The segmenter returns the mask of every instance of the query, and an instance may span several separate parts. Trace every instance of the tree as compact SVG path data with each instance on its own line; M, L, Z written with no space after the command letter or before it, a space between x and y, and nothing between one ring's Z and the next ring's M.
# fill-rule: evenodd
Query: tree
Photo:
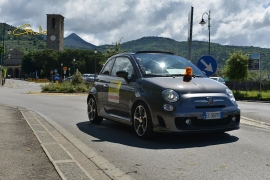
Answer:
M122 53L126 52L123 50L122 51L120 47L122 38L117 42L115 43L113 47L108 48L107 46L106 49L106 53L104 55L106 59L106 60L110 57L116 54Z
M22 59L22 62L21 67L23 71L29 74L29 73L34 71L35 70L37 69L34 66L34 53L32 52L29 53L25 54Z
M229 58L226 62L225 68L224 69L224 73L226 77L233 81L240 82L246 78L247 77L248 61L248 56L244 54L240 51L236 51L232 53L229 53Z

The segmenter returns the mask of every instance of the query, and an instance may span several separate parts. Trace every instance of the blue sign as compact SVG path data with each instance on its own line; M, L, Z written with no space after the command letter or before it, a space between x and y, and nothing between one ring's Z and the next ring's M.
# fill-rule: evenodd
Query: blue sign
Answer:
M54 76L55 81L59 81L60 79L59 75L58 74Z
M210 76L214 74L215 74L215 73L217 69L217 64L216 60L211 56L208 55L204 56L203 56L198 60L197 67L202 71L208 76Z
M270 80L270 75L268 75L268 80Z
M57 73L59 71L56 69L54 69L54 72Z

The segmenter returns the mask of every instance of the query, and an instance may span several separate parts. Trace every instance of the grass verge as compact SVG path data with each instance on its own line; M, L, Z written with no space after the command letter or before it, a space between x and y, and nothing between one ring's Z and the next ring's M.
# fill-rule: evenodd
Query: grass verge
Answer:
M266 101L270 101L270 90L266 90L268 91L242 91L234 92L234 95L237 100L257 100Z

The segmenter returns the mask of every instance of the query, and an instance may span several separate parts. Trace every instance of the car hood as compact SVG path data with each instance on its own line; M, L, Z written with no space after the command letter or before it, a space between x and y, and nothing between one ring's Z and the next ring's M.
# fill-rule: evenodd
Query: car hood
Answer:
M192 78L190 82L185 82L183 81L183 77L155 77L153 78L144 78L143 81L143 85L148 88L157 90L172 89L182 94L183 93L223 93L227 91L225 89L228 87L218 82L208 78L202 77L198 77Z

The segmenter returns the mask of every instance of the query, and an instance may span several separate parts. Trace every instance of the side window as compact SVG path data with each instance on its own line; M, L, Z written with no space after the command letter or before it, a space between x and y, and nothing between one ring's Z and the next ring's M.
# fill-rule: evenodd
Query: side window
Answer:
M124 57L120 57L116 58L112 71L111 75L116 76L116 72L122 70L123 70L127 72L128 72L128 77L129 79L132 75L134 71L133 68L132 64L128 58Z
M108 74L109 75L111 71L114 61L114 59L110 59L104 66L101 72L101 74Z

